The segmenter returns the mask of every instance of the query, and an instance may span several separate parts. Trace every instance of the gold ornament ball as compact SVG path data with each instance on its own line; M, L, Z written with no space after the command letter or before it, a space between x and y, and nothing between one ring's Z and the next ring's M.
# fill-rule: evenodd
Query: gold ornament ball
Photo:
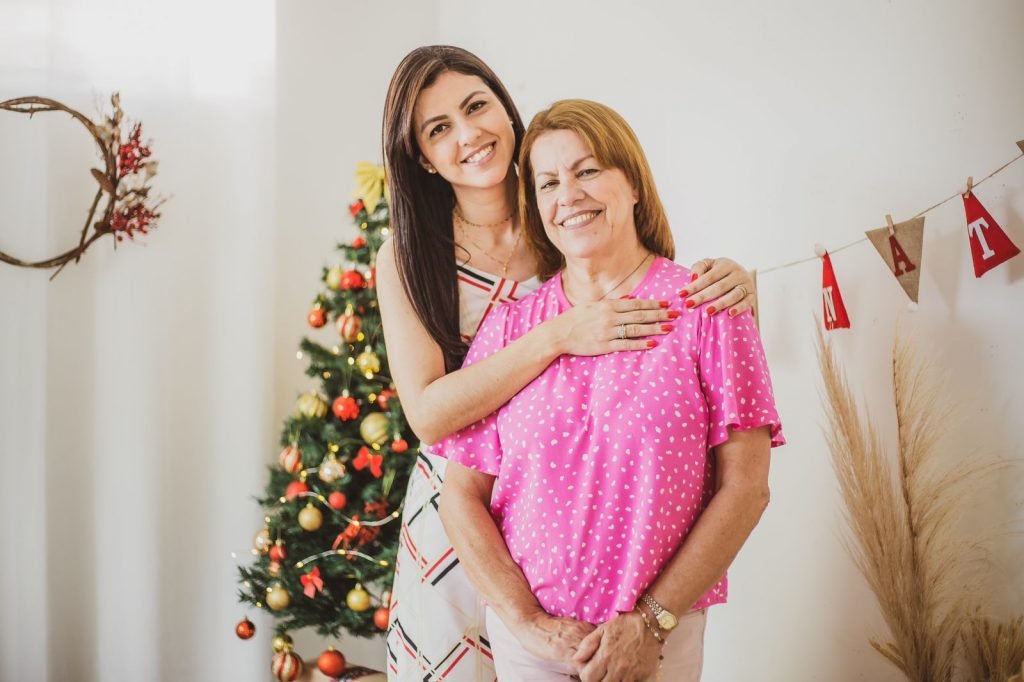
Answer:
M360 425L360 434L364 440L369 444L379 444L387 439L389 435L389 425L387 416L382 413L375 412L366 416L362 421Z
M279 634L274 637L271 642L272 650L277 653L287 650L291 650L293 647L293 640L288 634Z
M306 531L312 532L320 529L323 523L323 516L320 510L310 503L298 513L298 523Z
M261 554L267 554L273 543L270 534L270 529L265 527L254 537L254 548Z
M318 468L318 475L320 479L326 483L332 483L345 475L345 467L332 452L321 462Z
M371 599L369 594L361 585L357 584L353 589L349 591L346 597L346 604L351 610L359 612L365 611L371 607Z
M328 407L325 401L318 395L313 393L301 395L297 403L297 411L300 416L312 419L321 419L326 415Z
M266 598L266 602L269 608L275 611L280 611L286 609L290 604L290 595L280 583L275 583L268 592Z
M298 655L291 651L283 651L274 655L272 662L272 672L275 678L281 682L293 682L299 678L303 673L304 669L304 664L302 660Z
M380 371L381 363L379 357L373 351L367 350L358 355L356 359L356 365L363 373L377 373Z
M334 267L329 270L325 280L328 287L333 290L339 290L341 286L341 282L345 271L340 267Z

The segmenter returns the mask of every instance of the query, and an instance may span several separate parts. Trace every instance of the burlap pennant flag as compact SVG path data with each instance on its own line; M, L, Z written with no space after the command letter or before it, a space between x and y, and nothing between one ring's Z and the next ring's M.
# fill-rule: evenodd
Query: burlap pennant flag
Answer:
M822 282L822 289L824 320L825 328L830 331L839 328L850 328L850 322L831 262L829 255L826 251L822 258L823 267Z
M918 302L920 277L923 248L923 229L925 220L923 216L911 220L872 230L866 231L866 235L906 293L913 302Z

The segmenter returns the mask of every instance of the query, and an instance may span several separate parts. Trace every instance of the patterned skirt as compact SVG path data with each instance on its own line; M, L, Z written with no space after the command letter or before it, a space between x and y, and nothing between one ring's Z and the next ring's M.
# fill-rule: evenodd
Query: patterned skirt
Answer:
M399 552L396 565L387 642L387 675L390 682L495 682L496 678L490 646L484 624L485 609L479 596L468 580L443 529L438 512L440 492L447 460L421 451L410 478L403 514Z

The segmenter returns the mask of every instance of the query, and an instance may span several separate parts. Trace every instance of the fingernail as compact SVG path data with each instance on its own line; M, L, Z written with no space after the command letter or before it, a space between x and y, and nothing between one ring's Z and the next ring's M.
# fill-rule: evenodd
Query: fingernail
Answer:
M691 282L695 281L700 276L696 273L691 273Z
M680 297L684 298L688 296L689 292L684 288L678 292Z
M735 309L729 309L728 313L730 318L736 317L737 313Z
M647 341L647 347L648 349L656 347L658 345L656 341L652 340L648 340L650 341Z
M685 303L685 307L688 309L692 309L695 305L694 301L688 299Z
M676 319L679 317L680 313L677 311L673 310L669 310L667 314L670 320L671 319Z
M621 296L620 299L629 299L632 297L628 294Z
M662 308L668 308L670 304L669 301L663 300L659 302L659 306Z
M707 315L709 316L713 315L716 311L717 309L716 307L712 305L713 306L708 306L706 310Z
M673 327L672 325L663 324L662 326L661 324L661 330L664 332L668 332L672 331Z

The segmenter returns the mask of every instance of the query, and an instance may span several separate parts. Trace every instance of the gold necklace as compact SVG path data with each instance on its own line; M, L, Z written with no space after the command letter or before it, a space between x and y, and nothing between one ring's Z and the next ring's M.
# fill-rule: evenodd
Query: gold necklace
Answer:
M599 298L592 301L595 302L603 300L620 286L642 267L653 254L652 252L647 252L642 260L627 275L616 283L613 287L609 289Z
M511 219L513 214L510 213L506 218L498 222L490 224L478 224L468 221L462 213L457 204L456 204L453 211L458 220L466 225L479 228L490 228L502 226Z
M478 251L489 258L496 264L502 268L502 279L507 278L508 267L517 252L522 235L522 227L517 232L516 239L508 256L504 261L499 260L486 249L477 243L462 225L471 225L476 227L487 228L500 226L511 219L511 215L500 223L489 225L477 225L466 220L456 206L454 213L456 220L460 225L460 230L463 235Z

